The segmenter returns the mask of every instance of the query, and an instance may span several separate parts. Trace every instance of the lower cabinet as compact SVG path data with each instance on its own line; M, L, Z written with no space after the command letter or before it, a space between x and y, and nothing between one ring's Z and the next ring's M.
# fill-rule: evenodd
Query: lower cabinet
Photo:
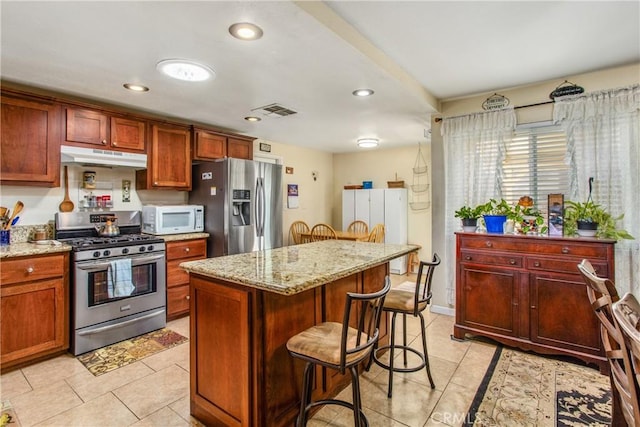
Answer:
M189 314L189 274L179 267L180 263L187 261L191 261L206 258L206 239L196 239L192 240L166 242L167 270L167 320L171 320Z
M2 369L41 358L45 356L64 352L69 346L69 255L65 253L42 256L5 259L0 264L0 311L1 315L0 336L0 360Z
M598 275L614 279L614 241L595 239L573 239L464 233L457 233L456 318L454 333L455 338L464 338L467 333L489 337L504 344L545 354L569 355L600 366L601 370L606 371L607 364L600 338L600 326L587 297L586 286L576 267L585 257L593 264Z

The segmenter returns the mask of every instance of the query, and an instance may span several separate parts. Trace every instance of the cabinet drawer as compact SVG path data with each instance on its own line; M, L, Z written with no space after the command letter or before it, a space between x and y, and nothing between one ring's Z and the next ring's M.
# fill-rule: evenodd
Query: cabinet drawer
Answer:
M523 267L523 259L520 255L499 254L468 251L461 251L461 262L469 263L504 266L517 267Z
M28 258L5 260L1 262L0 269L0 282L2 286L16 283L40 280L41 279L63 276L65 271L65 255L58 255Z
M536 237L522 236L514 237L498 235L497 236L483 235L469 235L459 236L459 244L461 249L474 249L492 251L504 251L525 252L531 254L571 256L593 259L606 259L608 255L608 249L613 241L594 242L576 239L570 239L554 240L542 237Z
M206 239L199 239L197 240L192 240L176 242L171 242L167 244L166 255L169 261L177 259L192 258L206 258Z
M167 316L170 316L183 313L189 311L189 285L172 288L167 290Z
M526 264L528 270L555 272L574 274L578 274L577 266L580 262L582 258L568 259L564 259L536 257L527 258ZM607 263L603 262L592 262L592 264L595 269L598 276L603 277L608 277L609 272Z
M182 285L189 284L189 275L186 271L178 266L183 262L196 260L201 258L195 258L189 259L183 259L171 261L167 262L167 287L173 287Z

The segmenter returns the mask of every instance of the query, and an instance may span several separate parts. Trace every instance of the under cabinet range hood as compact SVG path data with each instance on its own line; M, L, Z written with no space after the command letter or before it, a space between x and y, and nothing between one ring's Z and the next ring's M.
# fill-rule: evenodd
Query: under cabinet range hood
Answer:
M114 167L129 167L139 169L145 169L147 166L147 154L123 152L72 146L61 145L61 163L75 163L87 165L92 165Z

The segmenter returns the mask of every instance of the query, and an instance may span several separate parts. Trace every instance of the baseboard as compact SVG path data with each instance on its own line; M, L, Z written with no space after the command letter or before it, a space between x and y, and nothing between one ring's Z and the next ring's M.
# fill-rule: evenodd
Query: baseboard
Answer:
M437 314L441 314L451 316L455 316L455 308L441 306L431 305L430 310L433 313Z

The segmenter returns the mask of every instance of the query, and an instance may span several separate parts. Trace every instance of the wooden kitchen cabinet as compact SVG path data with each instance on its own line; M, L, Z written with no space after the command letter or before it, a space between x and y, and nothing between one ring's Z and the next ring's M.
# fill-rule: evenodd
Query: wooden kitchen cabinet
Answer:
M151 138L148 152L147 169L136 171L136 189L140 190L153 189L160 189L191 190L192 183L191 170L191 154L190 137L191 133L188 127L165 124L151 124Z
M588 300L585 283L576 268L582 259L588 259L595 267L598 275L614 279L614 241L610 240L498 235L467 233L457 233L456 282L456 321L453 334L457 338L464 338L466 334L486 336L504 344L545 354L569 355L600 366L603 371L608 368L600 338L599 323Z
M194 128L193 133L193 146L194 160L213 160L228 157L247 159L253 159L253 138L244 139L202 129Z
M166 242L167 274L167 320L171 320L181 316L189 314L189 274L179 267L180 263L190 261L206 258L206 238L190 240Z
M146 146L146 122L142 120L113 116L99 111L67 107L66 112L66 123L65 144L85 146L94 146L121 151L145 152Z
M60 185L60 153L59 149L61 124L60 119L60 107L54 103L34 98L15 96L3 91L1 99L1 123L0 150L2 154L0 162L0 176L2 185L19 185L56 187Z
M2 369L66 351L69 345L69 253L31 257L23 257L3 260L0 264L0 299L2 320L0 328L0 361Z

